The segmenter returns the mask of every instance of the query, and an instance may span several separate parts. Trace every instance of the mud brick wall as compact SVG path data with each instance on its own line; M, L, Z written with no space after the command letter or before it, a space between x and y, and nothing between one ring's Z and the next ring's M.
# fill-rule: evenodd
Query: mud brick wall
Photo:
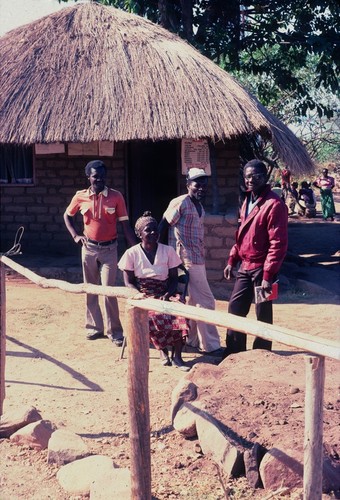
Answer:
M51 255L56 256L79 255L80 249L71 238L64 224L63 214L75 191L89 187L84 172L84 167L93 157L74 157L61 154L54 155L36 156L34 160L34 185L26 185L0 186L1 204L0 232L1 236L0 252L5 252L12 246L17 229L22 225L25 230L21 243L24 254L30 255ZM205 203L206 253L208 276L210 280L220 280L228 253L233 241L237 220L239 188L239 155L237 141L216 142L213 161L216 168L216 185L210 180L208 193ZM107 185L121 191L128 203L127 174L127 153L124 144L116 143L113 158L102 158L108 168ZM119 225L119 237L118 251L121 255L125 249L125 242ZM186 193L185 176L180 175L180 193ZM81 216L77 214L75 222L81 233L82 225ZM213 202L213 192L218 202L216 211ZM164 200L165 207L169 200Z
M219 281L223 282L223 269L225 268L230 249L235 242L235 233L237 222L237 217L236 212L224 215L206 215L205 222L205 248L207 275L209 281Z
M75 192L88 187L88 183L84 171L86 163L94 158L68 156L64 154L55 155L36 156L34 163L34 185L1 186L0 190L1 202L1 222L0 229L1 233L0 252L6 251L12 246L17 229L22 225L25 229L21 243L23 252L30 254L39 254L70 255L78 253L79 249L72 240L65 226L63 219L64 212ZM126 190L126 185L124 159L124 148L122 144L116 144L113 158L102 158L108 168L107 184L117 189L124 194ZM79 228L81 228L81 218L79 218Z

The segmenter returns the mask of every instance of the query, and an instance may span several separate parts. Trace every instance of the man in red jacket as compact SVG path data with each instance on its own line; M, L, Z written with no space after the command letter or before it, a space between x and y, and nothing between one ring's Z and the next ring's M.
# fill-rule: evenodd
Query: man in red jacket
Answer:
M272 287L287 251L288 241L287 223L288 219L287 208L283 201L272 191L267 183L268 176L265 164L258 160L251 160L243 167L244 177L247 194L242 206L240 215L241 221L237 232L235 245L231 249L224 275L227 280L231 279L235 265L240 264L236 277L236 282L229 303L228 312L238 316L247 317L254 295L254 286L261 286L265 294L270 294ZM230 354L246 350L246 334L228 329L227 334L224 358ZM256 304L256 315L258 320L272 324L273 320L272 307L272 300ZM257 348L271 350L272 342L256 336L253 347Z

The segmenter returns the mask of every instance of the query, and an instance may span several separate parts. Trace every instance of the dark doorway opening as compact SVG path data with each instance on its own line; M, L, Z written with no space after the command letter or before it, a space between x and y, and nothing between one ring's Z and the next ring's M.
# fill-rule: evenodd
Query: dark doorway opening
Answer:
M160 141L156 142L148 141L133 141L129 143L128 150L129 188L129 213L132 226L145 210L151 211L153 216L159 221L172 198L176 197L178 193L177 168L178 162L178 145L177 141Z

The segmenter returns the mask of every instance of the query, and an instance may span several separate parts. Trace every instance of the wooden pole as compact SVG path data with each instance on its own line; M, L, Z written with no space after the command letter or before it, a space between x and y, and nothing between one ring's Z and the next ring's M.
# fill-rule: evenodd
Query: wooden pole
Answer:
M0 261L0 417L3 413L3 404L5 397L5 372L6 350L6 286L5 265Z
M305 400L305 425L304 448L304 500L321 500L322 496L323 454L323 408L324 392L325 370L325 358L321 356L306 356L306 377Z
M130 436L131 458L131 500L151 500L151 463L150 440L150 421L149 398L148 384L149 362L149 338L147 312L131 305L128 300L126 308L126 325L128 356L128 393L130 412Z

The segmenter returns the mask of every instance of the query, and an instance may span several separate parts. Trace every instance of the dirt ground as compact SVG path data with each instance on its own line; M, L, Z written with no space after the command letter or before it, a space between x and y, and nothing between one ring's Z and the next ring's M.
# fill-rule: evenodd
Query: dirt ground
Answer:
M107 340L86 341L83 329L84 297L57 290L43 289L18 276L10 275L7 281L7 340L5 412L18 408L34 406L40 411L43 418L51 420L58 426L64 426L83 437L92 452L110 456L119 467L130 467L129 424L127 390L127 358L119 359L120 350ZM339 272L338 254L340 221L324 224L320 217L312 223L302 219L290 221L290 251L296 259L292 258L285 263L282 294L274 306L274 321L278 325L326 338L339 340L339 297L333 294L337 291ZM152 492L155 499L196 499L217 500L225 498L215 465L196 451L197 440L185 440L172 429L170 418L170 393L183 375L177 368L161 366L156 350L150 349L149 391L150 397L152 465ZM72 498L59 487L56 477L57 467L46 464L47 451L38 452L12 444L5 438L0 443L0 500L28 499L33 500L64 500ZM340 371L338 362L326 358L326 390L324 422L326 426L336 429L339 437L338 405L340 400L337 394ZM265 498L269 492L251 490L244 478L228 480L229 497L234 499ZM275 361L269 359L267 369L271 374L268 398L279 406L282 402L282 382L286 376L284 371L276 369ZM217 363L217 359L194 352L184 352L184 360L191 365L198 363ZM243 398L251 400L258 399L250 382L247 370L243 368L243 386L239 388ZM296 351L288 346L274 343L273 351L287 360L287 367ZM249 405L243 411L243 419L251 424L257 416L258 407ZM305 388L305 371L302 365L294 376L294 386ZM279 429L281 443L290 449L296 437ZM296 422L294 434L303 434L303 423ZM226 300L217 300L217 309L227 310ZM236 415L240 412L239 402L230 401ZM225 331L220 331L222 345L225 345ZM261 374L261 363L252 367ZM299 492L293 492L289 498L299 498ZM303 256L305 265L301 266L298 256ZM120 305L123 320L124 300ZM250 317L255 317L252 309ZM263 420L263 428L268 423Z

